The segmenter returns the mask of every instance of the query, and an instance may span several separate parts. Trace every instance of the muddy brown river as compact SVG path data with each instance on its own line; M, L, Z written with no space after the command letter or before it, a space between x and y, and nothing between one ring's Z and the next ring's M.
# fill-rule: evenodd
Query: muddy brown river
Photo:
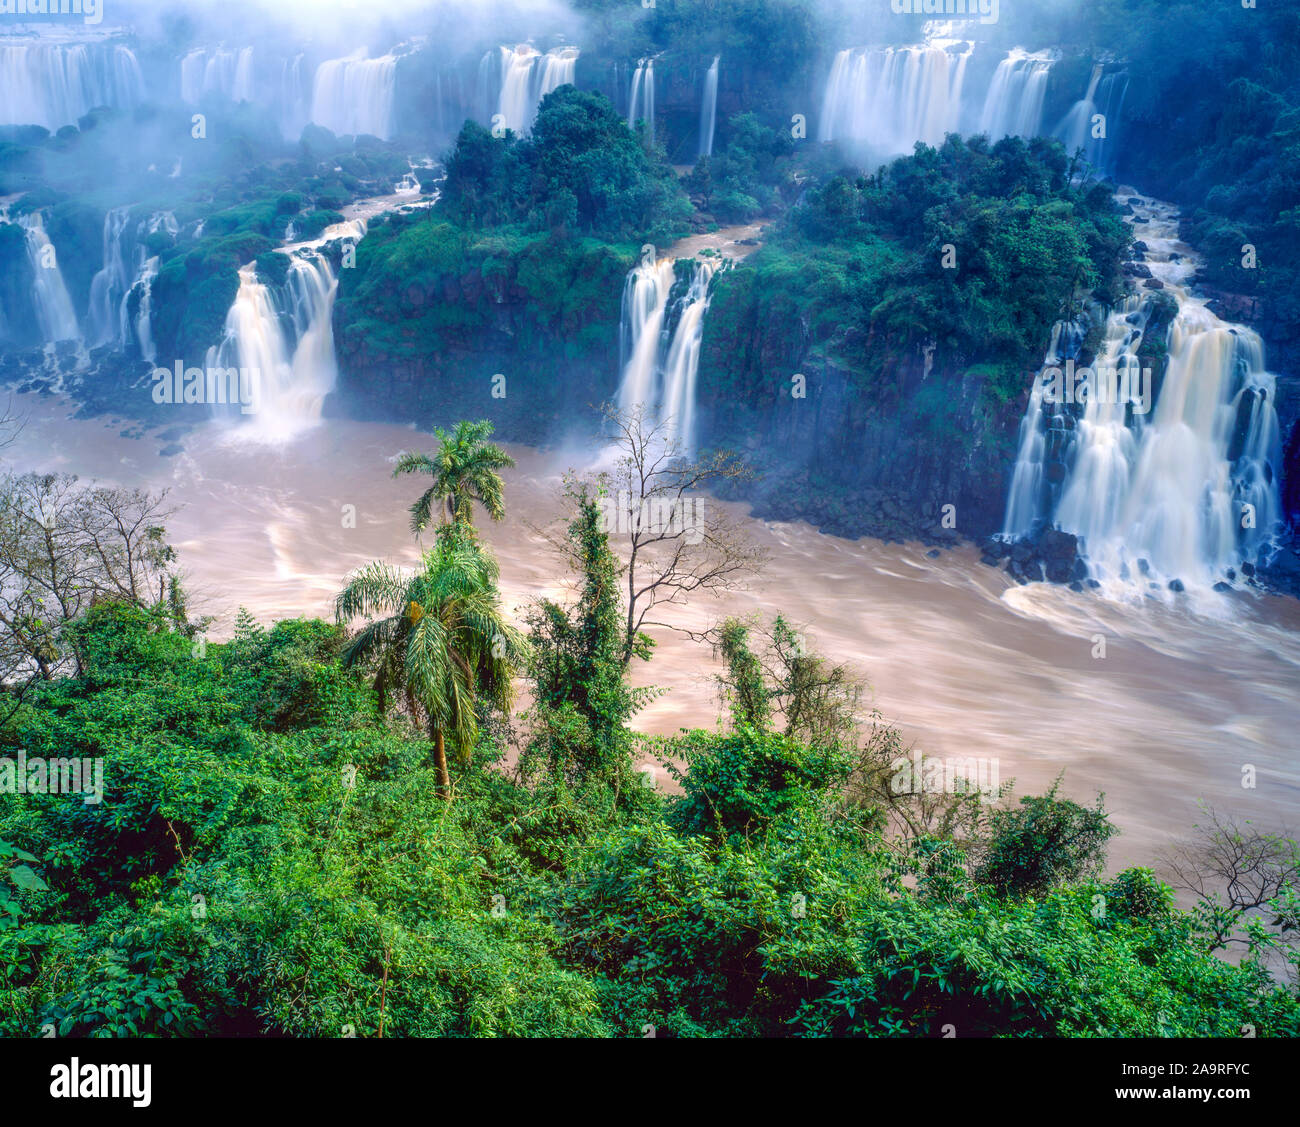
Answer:
M1153 601L1122 603L1041 583L1019 588L966 547L929 560L923 547L829 537L804 524L757 521L739 505L753 539L770 550L770 562L750 590L692 604L677 621L700 627L724 614L779 609L803 624L814 647L853 664L871 681L873 704L927 755L996 758L1001 779L1015 778L1017 794L1040 793L1064 770L1064 793L1087 802L1101 789L1122 835L1111 843L1110 868L1151 862L1197 819L1199 800L1277 829L1300 829L1300 601L1244 593L1203 614ZM222 637L243 605L265 622L292 615L330 615L333 597L348 571L376 557L412 565L420 549L409 533L407 507L423 487L421 479L391 479L391 458L404 448L432 448L430 437L399 426L328 420L284 446L250 443L235 428L204 422L183 440L183 453L163 459L157 438L123 439L117 419L72 420L68 403L24 395L14 400L27 425L3 457L14 470L65 471L129 486L165 488L181 509L169 525L201 610L220 616L211 636ZM506 475L508 520L484 531L500 560L505 605L518 613L531 597L564 593L563 565L529 524L559 516L561 474L594 461L594 452L510 448L520 466ZM660 630L653 662L635 667L635 680L669 689L637 718L638 728L659 734L718 721L714 661L708 647ZM1256 769L1255 788L1241 785L1246 765ZM344 506L355 506L355 527L345 527ZM1105 638L1105 657L1095 657L1098 634Z

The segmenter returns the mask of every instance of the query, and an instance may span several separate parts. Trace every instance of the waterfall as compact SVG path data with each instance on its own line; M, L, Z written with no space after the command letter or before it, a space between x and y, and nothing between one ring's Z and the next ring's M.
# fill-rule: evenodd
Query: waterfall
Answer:
M1109 172L1113 166L1113 156L1118 146L1106 143L1114 138L1119 122L1128 86L1128 77L1125 73L1103 74L1104 67L1099 63L1093 67L1085 95L1071 109L1056 130L1070 156L1082 148L1086 162L1099 173ZM1100 113L1104 119L1105 137L1095 137L1093 117Z
M1045 380L1037 380L1022 428L1021 446L1008 503L1006 532L1020 535L1038 517L1081 537L1089 569L1105 588L1120 590L1178 579L1186 589L1205 588L1232 577L1242 561L1255 562L1270 545L1281 512L1277 484L1280 449L1274 377L1265 370L1262 341L1252 330L1223 322L1185 287L1196 267L1195 256L1177 241L1177 214L1171 206L1147 200L1134 207L1148 221L1142 228L1149 268L1178 306L1169 330L1167 367L1153 403L1137 354L1157 298L1148 293L1126 299L1106 316L1104 342L1086 375L1088 392L1058 408L1051 427L1043 406ZM1044 476L1061 479L1057 501L1042 486ZM1140 404L1132 394L1114 393L1119 388L1146 388L1148 401Z
M616 400L619 411L629 412L639 407L645 409L648 423L661 429L666 440L677 442L685 453L690 451L694 437L695 388L705 314L708 308L710 287L716 268L712 262L697 260L687 292L681 302L677 323L670 337L664 325L669 311L669 298L676 279L674 259L656 259L652 248L646 248L640 261L629 274L624 287L620 339L623 368Z
M628 275L624 288L620 326L620 349L623 362L623 371L617 401L620 410L629 411L642 404L651 404L655 398L664 321L669 294L675 280L674 264L672 259L656 260L652 248L643 252L642 258Z
M653 58L644 58L639 61L633 76L630 92L628 126L635 132L638 120L644 120L645 124L644 136L649 147L653 147L655 138L655 99L654 64Z
M334 389L338 376L332 328L332 315L338 282L329 261L318 249L326 243L338 239L359 240L365 233L365 221L354 220L331 226L316 240L278 251L291 258L284 285L272 288L259 281L254 262L239 269L240 287L226 319L223 341L207 351L207 369L239 369L251 400L250 411L226 404L213 406L214 415L250 414L251 424L240 429L240 434L264 441L283 441L319 423L324 399Z
M53 132L66 125L73 125L92 108L104 106L130 110L144 100L145 90L141 69L134 53L125 46L104 43L86 44L25 43L0 46L0 74L3 78L4 97L0 98L0 125L40 125Z
M88 314L89 343L92 348L111 344L120 350L134 341L144 359L153 360L153 347L150 318L151 283L158 270L158 258L150 253L145 239L162 231L174 239L180 228L171 211L155 212L131 228L129 206L110 209L105 216L102 238L102 267L92 278ZM140 286L139 302L135 319L129 316L130 295Z
M120 207L109 210L105 216L102 237L102 268L92 277L88 314L88 343L92 348L115 342L120 343L118 307L130 286L123 238L129 221L130 207Z
M1004 538L1011 539L1030 533L1044 512L1051 509L1060 484L1049 464L1068 440L1065 416L1058 414L1049 415L1043 410L1049 371L1077 358L1088 323L1085 316L1073 322L1057 321L1053 327L1050 343L1041 369L1032 386L1029 403L1019 431L1019 445L1002 533Z
M706 74L701 111L700 140L699 156L712 156L716 121L718 86L718 76L720 57L715 57Z
M387 140L391 135L397 57L391 54L370 60L362 49L350 57L322 62L317 68L313 82L311 121L340 135L369 134Z
M574 82L579 51L572 47L555 48L543 54L526 43L513 48L503 46L498 49L497 60L499 67L499 92L496 111L505 127L517 133L523 133L530 129L542 99L558 87ZM492 56L491 51L483 59L483 73L491 66Z
M715 271L714 263L700 259L696 265L680 317L673 333L664 367L664 385L661 408L661 418L670 441L676 441L685 453L693 448L697 374L702 341L704 316L710 302L710 287Z
M156 255L147 259L141 269L139 280L136 284L140 287L140 295L133 327L142 358L152 364L156 359L156 350L152 336L151 315L151 296L152 282L158 273L159 260Z
M962 110L962 91L970 48L958 53L933 45L843 50L836 56L824 96L819 132L822 141L847 140L862 142L885 154L908 153L916 141L939 145L946 134L960 129Z
M236 50L222 47L211 50L197 48L187 53L181 61L181 99L188 104L198 104L206 95L213 95L232 102L254 101L253 48L247 47Z
M303 88L301 69L303 56L300 52L291 59L285 59L282 64L278 100L281 133L286 140L297 140L310 119L310 114Z
M982 108L978 131L995 141L1007 136L1033 137L1041 133L1043 104L1052 60L1044 56L1027 54L1015 49L998 65Z
M47 343L80 338L76 314L60 270L55 249L46 235L39 212L32 212L20 218L19 223L24 228L27 253L33 276L33 302L36 312L42 341Z

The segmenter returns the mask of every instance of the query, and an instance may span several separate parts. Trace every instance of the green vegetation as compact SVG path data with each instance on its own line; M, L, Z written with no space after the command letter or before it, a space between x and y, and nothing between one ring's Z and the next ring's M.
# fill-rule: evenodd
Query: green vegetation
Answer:
M447 521L412 577L373 564L350 579L339 601L340 620L380 612L356 633L318 621L288 620L266 630L243 613L229 642L201 644L182 614L125 595L97 600L63 628L78 655L74 676L30 678L0 730L0 783L12 778L14 757L84 757L103 767L102 803L71 794L0 794L0 1034L33 1037L48 1022L62 1035L566 1036L719 1035L937 1035L949 1023L963 1036L1234 1036L1248 1023L1263 1037L1300 1034L1300 996L1265 968L1294 917L1294 842L1268 914L1252 918L1208 899L1196 914L1173 909L1170 891L1140 868L1101 880L1107 815L1049 794L997 807L1002 791L921 793L881 783L903 752L893 731L858 714L862 685L848 668L811 651L787 621L725 623L718 637L730 725L651 741L626 726L647 695L624 682L622 570L600 525L599 487L572 482L565 553L578 565L573 603L538 602L526 645L498 608L496 563L467 520ZM649 754L680 783L677 795L646 786L634 763ZM536 689L528 713L510 716L510 678L525 667ZM1212 954L1242 928L1250 948L1237 966ZM458 755L440 755L444 731Z
M412 507L411 529L417 535L427 527L431 518L434 502L446 502L448 519L466 526L473 526L473 503L479 502L495 522L504 519L504 488L498 470L515 466L513 458L497 445L487 440L494 430L489 420L473 422L462 420L450 434L438 427L433 431L440 447L434 457L408 451L398 459L393 472L394 477L415 473L426 474L435 480Z
M442 209L459 223L484 227L519 225L525 230L570 232L615 242L664 243L686 232L690 208L670 167L652 160L607 98L568 86L546 96L528 137L520 138L508 131L499 139L474 122L466 122L449 157Z
M729 138L725 148L711 156L701 156L684 183L688 190L702 197L703 207L722 223L748 223L760 215L773 213L797 187L794 175L795 143L788 130L777 130L767 126L752 112L731 117L727 131Z
M897 378L926 345L934 345L933 364L951 372L982 368L987 396L1001 404L1023 393L1025 372L1038 364L1048 328L1091 292L1111 302L1123 291L1118 265L1130 237L1104 187L1071 187L1065 155L1055 141L1006 139L990 147L985 139L949 138L938 150L924 146L868 176L837 175L809 192L806 200L769 234L763 250L721 278L706 327L707 370L723 383L714 394L746 393L746 383L772 368L736 342L757 327L796 324L807 325L808 345L848 368L865 387Z
M298 240L312 239L343 218L337 209L361 195L389 193L409 168L395 147L368 137L343 143L326 130L312 127L297 146L284 143L273 126L248 105L225 114L209 112L212 139L196 144L188 114L142 109L132 115L97 109L54 138L40 127L0 127L0 193L24 193L10 209L15 216L40 209L78 316L86 316L93 275L102 267L104 219L110 207L129 206L129 233L153 214L171 212L181 229L175 238L164 229L144 238L143 247L161 260L151 291L153 338L160 355L198 359L222 337L225 318L238 288L238 267L259 258L269 281L282 269L269 257L292 219ZM0 297L7 315L0 327L0 339L22 348L37 343L30 314L30 269L24 255L14 254L10 225L0 224Z
M340 351L351 369L408 360L435 366L466 353L481 358L485 374L506 369L534 373L539 382L555 382L558 367L577 364L593 379L613 369L608 361L623 281L644 241L665 242L685 232L691 209L670 168L650 159L606 98L565 87L545 97L530 137L494 136L474 122L466 122L447 161L447 178L438 211L421 217L394 216L375 224L358 248L356 268L343 274L336 318Z

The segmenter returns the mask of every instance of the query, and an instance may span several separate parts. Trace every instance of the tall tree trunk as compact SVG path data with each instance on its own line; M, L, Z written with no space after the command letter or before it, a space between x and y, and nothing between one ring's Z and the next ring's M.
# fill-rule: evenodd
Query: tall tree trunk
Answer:
M433 744L434 758L439 791L444 798L450 798L450 790L451 784L445 746L444 737L442 729L430 724L430 733Z

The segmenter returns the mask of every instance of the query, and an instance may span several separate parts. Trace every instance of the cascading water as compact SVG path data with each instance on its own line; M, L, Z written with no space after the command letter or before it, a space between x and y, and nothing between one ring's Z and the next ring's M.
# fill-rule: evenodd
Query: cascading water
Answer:
M73 125L92 108L104 106L130 110L145 99L145 87L141 69L133 51L118 44L62 44L27 42L16 45L0 46L0 75L3 79L4 96L0 100L0 125L40 125L53 132L66 125Z
M181 98L185 103L197 104L206 96L211 95L235 102L254 100L253 47L247 47L236 50L222 47L214 49L197 48L187 53L181 61Z
M543 54L530 45L524 44L516 47L501 46L495 56L490 52L484 56L482 70L485 76L495 62L498 67L499 92L496 111L505 127L517 133L528 132L543 98L558 87L574 83L579 50L573 47L555 48Z
M837 54L824 95L819 134L822 141L858 141L885 155L909 152L917 140L936 146L947 133L960 130L963 86L971 47L964 43L961 50L935 43L918 46L844 50Z
M660 416L669 440L676 442L683 451L689 452L693 449L697 374L703 334L704 316L710 303L710 287L716 269L712 262L702 259L697 262L678 322L674 331L664 365L662 398Z
M364 221L354 220L327 228L319 239L280 251L291 257L284 284L273 289L259 280L254 263L240 269L240 287L227 317L223 342L207 351L206 366L209 370L239 369L244 407L229 402L214 406L214 414L226 416L246 414L251 422L240 430L241 436L268 441L284 441L319 422L324 399L333 390L338 377L332 330L332 313L338 282L328 259L318 251L321 246L337 239L359 240L365 233Z
M1053 449L1040 385L1032 393L1008 506L1006 533L1019 536L1039 518L1082 538L1081 553L1103 588L1119 594L1137 587L1203 589L1232 579L1243 562L1256 562L1272 540L1280 511L1277 482L1280 448L1274 377L1265 370L1262 343L1252 330L1223 322L1185 287L1196 267L1196 256L1177 240L1177 214L1172 207L1151 200L1134 204L1148 249L1147 266L1178 306L1169 331L1167 367L1155 399L1137 410L1133 396L1095 393L1107 384L1107 372L1136 377L1141 364L1137 354L1157 296L1128 297L1106 317L1104 343L1091 367L1084 404L1074 412L1073 439ZM1055 502L1040 483L1054 474L1062 480ZM1147 383L1130 377L1129 390Z
M92 278L88 314L88 342L92 348L111 344L121 350L134 341L144 359L154 360L151 326L151 283L158 270L158 258L149 253L148 238L162 231L174 239L180 228L171 211L153 213L132 227L129 207L112 208L105 217L102 239L102 267ZM130 316L131 297L138 287L135 317Z
M42 341L49 343L80 338L76 314L62 275L55 250L44 230L40 212L32 212L20 218L19 223L24 228L27 254L33 277L33 299Z
M397 57L391 54L372 59L362 50L347 58L324 61L317 68L313 82L311 121L340 135L368 134L387 140L391 135Z
M139 292L137 311L133 324L136 339L142 358L152 364L156 359L156 350L152 335L151 313L152 293L152 282L158 273L159 261L157 255L146 259L141 269L138 282Z
M719 69L720 57L715 57L705 76L701 113L699 156L712 156L716 121Z
M126 253L123 242L130 215L129 206L110 209L105 216L102 239L102 267L92 278L88 314L88 343L92 348L115 342L120 344L118 306L131 284L126 263Z
M623 371L615 403L622 412L645 409L648 424L660 429L664 438L689 453L694 437L695 389L704 319L710 300L710 285L717 268L707 260L698 260L671 336L665 330L670 298L676 279L675 259L656 259L652 248L648 248L625 282L620 330Z
M655 99L654 58L644 58L639 61L634 73L630 90L628 124L629 128L636 131L638 121L644 121L644 136L648 146L653 147L655 138Z
M620 326L620 350L623 361L623 371L617 399L619 409L626 412L653 402L656 394L664 321L669 295L675 280L674 262L670 259L656 260L652 249L648 249L627 277L624 288Z
M1047 372L1077 358L1087 327L1087 318L1071 322L1057 321L1053 327L1051 339L1042 367L1032 386L1029 402L1019 433L1019 446L1002 533L1004 538L1012 539L1029 533L1044 512L1053 510L1059 491L1060 479L1053 481L1048 467L1049 455L1057 455L1068 438L1066 426L1073 426L1073 419L1060 414L1048 414L1043 407L1048 384Z
M1084 158L1095 171L1103 174L1111 170L1117 146L1113 143L1128 87L1128 78L1124 72L1106 74L1104 65L1098 64L1093 67L1084 97L1073 106L1056 130L1070 156L1082 148Z
M1041 132L1043 106L1052 59L1044 55L1031 55L1015 49L999 63L983 105L978 130L994 141L1010 135L1032 138Z
M287 139L296 140L310 119L310 109L305 95L302 77L302 65L303 55L300 53L282 62L278 96L278 105L281 134Z

